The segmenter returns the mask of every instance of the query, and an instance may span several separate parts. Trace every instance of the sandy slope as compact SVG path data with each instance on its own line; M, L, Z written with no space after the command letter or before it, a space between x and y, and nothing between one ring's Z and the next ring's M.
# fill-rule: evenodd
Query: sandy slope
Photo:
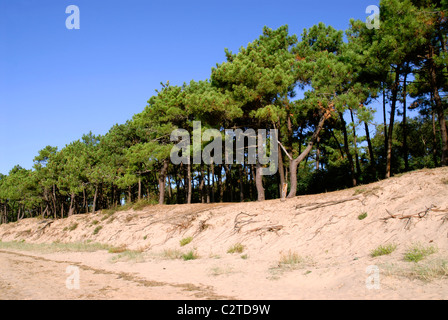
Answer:
M47 253L36 251L19 252L9 249L0 249L0 299L149 299L444 299L448 298L448 277L433 276L430 281L417 280L410 270L426 268L448 257L448 167L431 170L422 170L357 188L324 194L298 197L282 202L278 200L253 203L223 204L202 204L148 207L141 211L118 212L113 215L78 215L54 222L40 219L27 219L16 223L0 226L0 239L4 242L24 240L28 243L39 243L92 241L142 251L139 260L113 262L113 258L119 256L105 251L75 253L59 252ZM417 264L403 261L404 252L416 243L437 248L437 252ZM68 290L65 285L67 265L77 265L80 269L80 290ZM193 249L199 256L197 260L168 259L163 250L186 252ZM387 243L397 244L397 249L390 255L371 258L370 251ZM372 274L367 272L372 265L379 267L378 289L367 289L366 282ZM303 261L293 267L279 264L280 259L289 253L298 254ZM242 253L226 253L236 242L245 245ZM194 239L182 248L178 241L190 236ZM368 213L364 220L357 219L361 213ZM98 226L102 227L96 235L94 231Z

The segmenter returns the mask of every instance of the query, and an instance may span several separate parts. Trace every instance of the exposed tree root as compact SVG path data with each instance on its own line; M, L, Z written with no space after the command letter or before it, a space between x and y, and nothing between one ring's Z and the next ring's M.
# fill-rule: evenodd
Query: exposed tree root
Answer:
M234 230L236 233L240 232L241 228L246 225L257 222L258 221L254 221L251 217L259 216L256 214L250 214L242 212L235 217L234 222Z
M297 210L307 208L306 210L310 211L322 208L339 204L350 201L358 200L362 200L360 196L355 196L349 198L338 200L331 201L319 203L315 203L300 205L295 206L296 211Z
M430 211L436 210L436 205L435 207L432 203L429 207L424 210L414 214L409 214L405 215L401 214L402 215L395 214L391 214L386 208L386 212L390 215L387 217L382 218L379 220L386 221L390 219L397 219L401 220L408 219L404 228L408 230L409 230L411 221L412 221L412 218L416 218L421 219L426 217Z

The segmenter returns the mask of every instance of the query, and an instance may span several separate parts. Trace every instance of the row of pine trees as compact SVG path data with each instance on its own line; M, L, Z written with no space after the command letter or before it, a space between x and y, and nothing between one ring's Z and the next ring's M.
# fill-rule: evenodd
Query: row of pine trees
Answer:
M283 184L288 186L287 196L336 190L390 177L394 174L425 167L445 166L448 162L447 107L448 72L447 33L448 0L382 0L380 4L380 29L369 28L364 21L351 20L347 30L341 31L320 23L304 31L300 38L290 34L287 25L274 30L265 27L261 36L235 53L225 50L226 61L213 67L209 79L176 86L164 82L149 100L145 109L124 124L113 126L107 134L98 136L90 133L60 149L48 145L35 156L33 169L29 170L16 166L6 175L0 175L0 224L36 216L61 218L76 214L115 208L137 202L167 204L248 201L280 198ZM279 133L279 168L276 174L269 176L259 174L262 164L258 161L254 164L191 164L172 165L169 154L176 143L170 140L170 133L179 128L193 131L193 121L201 121L203 129L277 129ZM373 122L375 112L383 116L384 122ZM419 111L418 116L410 117L406 114L412 109Z

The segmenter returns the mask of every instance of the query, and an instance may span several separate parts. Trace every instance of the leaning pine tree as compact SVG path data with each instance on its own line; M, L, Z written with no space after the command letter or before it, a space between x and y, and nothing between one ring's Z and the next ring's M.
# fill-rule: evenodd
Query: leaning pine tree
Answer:
M288 26L283 26L276 30L265 27L261 36L256 40L241 48L236 55L226 49L227 61L212 69L212 84L223 94L227 95L232 106L241 109L240 115L232 118L232 126L239 128L266 128L271 126L272 120L281 104L283 98L289 92L296 82L296 76L294 70L295 59L290 50L297 41L296 36L288 36ZM255 176L258 202L265 199L262 175L263 166L257 156Z

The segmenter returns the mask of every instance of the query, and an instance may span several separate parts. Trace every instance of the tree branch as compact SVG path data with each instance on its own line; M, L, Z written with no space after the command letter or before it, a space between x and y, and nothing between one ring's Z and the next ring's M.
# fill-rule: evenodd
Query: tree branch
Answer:
M285 153L291 161L293 160L292 157L286 150L282 143L277 139L278 144L279 144Z

